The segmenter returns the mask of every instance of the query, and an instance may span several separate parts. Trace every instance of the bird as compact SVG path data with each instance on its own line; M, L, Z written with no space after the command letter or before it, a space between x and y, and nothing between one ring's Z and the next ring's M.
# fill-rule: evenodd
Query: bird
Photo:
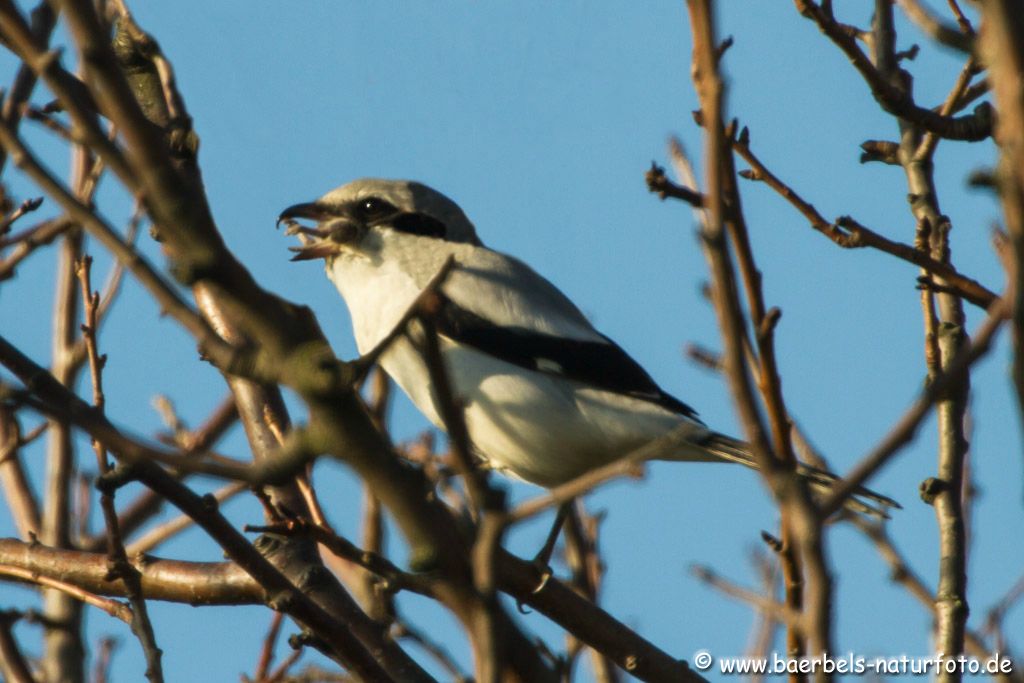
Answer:
M450 261L451 267L438 288L440 303L433 311L433 324L454 396L464 409L464 419L472 451L486 465L542 487L553 488L622 457L666 434L679 434L678 447L663 459L678 461L731 462L758 468L749 445L709 428L692 407L663 390L637 361L606 335L599 332L567 296L523 261L484 246L469 218L455 201L423 183L407 180L364 178L346 183L315 200L287 207L277 219L303 242L293 249L295 261L323 259L327 274L348 306L358 353L366 355L386 342L377 362L431 423L444 430L440 400L421 347L422 329L394 332L418 299ZM856 493L871 502L850 498L850 508L884 516L887 508L900 506L889 498L860 487ZM839 478L825 471L801 464L797 470L819 491L829 490ZM299 220L313 221L315 227L305 227Z

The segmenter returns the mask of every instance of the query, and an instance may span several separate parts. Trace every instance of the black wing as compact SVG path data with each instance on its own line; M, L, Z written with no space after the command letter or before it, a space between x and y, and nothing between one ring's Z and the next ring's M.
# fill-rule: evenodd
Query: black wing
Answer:
M605 336L606 343L562 338L525 329L498 326L446 298L436 321L438 332L446 337L523 368L563 377L604 390L646 400L698 421L697 413L689 406L663 391L640 365L615 343Z

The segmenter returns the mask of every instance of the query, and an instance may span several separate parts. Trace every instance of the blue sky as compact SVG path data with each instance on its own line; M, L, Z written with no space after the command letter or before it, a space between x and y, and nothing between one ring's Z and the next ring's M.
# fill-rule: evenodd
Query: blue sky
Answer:
M642 176L652 160L664 163L667 136L678 135L698 161L702 142L689 113L698 107L689 78L690 39L684 3L312 2L148 2L130 5L171 59L202 143L201 161L211 205L228 244L265 287L312 307L340 357L356 354L345 307L317 265L288 263L288 240L273 228L279 210L361 176L406 177L429 183L461 204L488 245L523 259L565 291L598 326L642 363L665 389L690 404L717 430L738 433L731 402L718 378L684 360L683 344L719 345L713 312L699 294L706 272L688 207L649 195ZM764 186L746 183L742 195L768 303L783 309L776 345L789 409L840 473L847 470L883 435L917 391L923 378L921 314L915 268L876 252L839 250ZM731 114L750 127L754 152L828 217L846 214L894 239L911 243L914 228L901 169L858 163L860 141L895 138L895 123L880 111L844 57L787 3L723 3L718 32L736 38L725 59ZM604 605L661 647L684 659L703 647L720 656L743 654L753 616L749 609L707 589L687 572L690 564L706 564L740 583L757 581L748 557L762 529L777 529L777 517L756 475L728 466L656 464L643 482L615 482L587 500L591 509L607 511L602 541L608 568ZM1020 422L1007 376L1009 349L1002 340L974 375L972 467L982 489L972 533L970 599L976 628L986 609L1014 583L1024 566L1021 508ZM130 282L100 341L110 358L106 373L109 415L142 434L161 428L149 401L156 391L171 396L185 420L196 426L226 393L217 372L195 360L194 344ZM853 528L839 527L829 537L829 554L837 579L837 649L870 656L929 653L929 614L887 580L887 568ZM156 606L153 614L169 680L224 680L253 669L269 611ZM1004 282L988 238L1000 209L989 195L964 188L968 172L993 162L994 147L987 143L939 145L935 172L943 210L953 221L952 247L957 267L998 291ZM933 510L919 501L916 486L935 471L933 424L929 421L920 438L871 483L903 503L889 529L918 571L934 586L938 561ZM53 255L48 252L0 289L0 327L45 364ZM316 471L318 489L340 531L356 530L359 490L340 464L323 461ZM921 104L940 103L960 70L960 56L927 47L910 67ZM88 637L114 632L123 643L115 655L115 680L139 680L144 663L129 632L104 614L89 614ZM161 549L161 556L218 560L219 549L196 532ZM435 634L455 634L451 618L412 598L407 609ZM402 400L395 406L395 437L412 439L427 423ZM532 555L547 528L546 520L517 531L509 542L519 552ZM121 225L131 207L111 185L100 194L100 210ZM56 169L66 168L66 155L36 128L25 127ZM247 500L226 507L239 524L260 519L257 507ZM521 618L558 646L557 632L538 614ZM221 450L245 457L245 441L236 429ZM901 48L923 38L901 21ZM538 493L528 485L510 484L517 500ZM1024 614L1011 612L1008 631L1022 632ZM0 513L0 535L11 534L10 520ZM3 55L0 73L13 74L12 61ZM159 259L155 245L143 238L143 250ZM12 186L22 197L35 193L23 183ZM841 17L865 26L864 12ZM465 647L456 637L452 646L465 662ZM110 261L97 251L98 275ZM968 309L972 328L981 315Z

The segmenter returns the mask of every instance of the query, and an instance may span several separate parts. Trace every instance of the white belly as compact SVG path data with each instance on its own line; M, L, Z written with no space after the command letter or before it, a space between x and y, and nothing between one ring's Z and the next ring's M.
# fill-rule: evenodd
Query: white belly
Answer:
M468 431L475 451L495 468L506 470L525 480L544 486L554 486L618 458L689 420L650 403L584 387L577 383L539 372L527 370L442 338L442 350L457 397L464 405ZM383 367L424 414L436 425L443 428L425 366L410 343L403 339L381 358Z

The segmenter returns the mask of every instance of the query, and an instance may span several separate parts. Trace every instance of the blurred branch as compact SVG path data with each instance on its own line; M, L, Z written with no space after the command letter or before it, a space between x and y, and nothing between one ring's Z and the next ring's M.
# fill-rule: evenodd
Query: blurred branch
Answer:
M743 602L776 620L798 631L803 631L803 613L794 610L787 605L774 600L759 593L736 585L720 576L711 568L699 565L692 567L692 572L698 579L728 596Z
M778 384L771 339L771 328L760 292L760 277L750 253L729 148L735 125L727 131L724 125L724 85L719 74L711 0L688 0L693 38L693 78L701 106L699 120L705 131L706 211L703 215L701 237L712 278L712 298L722 336L725 375L753 455L779 504L783 517L784 550L793 551L788 564L784 565L787 575L787 603L791 609L803 611L803 629L789 629L788 642L791 656L802 656L805 637L813 654L832 652L831 620L832 584L822 545L820 519L804 484L797 475L789 438L789 427ZM761 352L758 380L762 388L772 425L775 449L769 444L744 361L745 327L726 232L736 249L756 327L758 347Z
M4 497L19 535L24 541L40 534L41 528L39 503L27 476L21 459L20 450L27 440L22 437L20 427L13 411L0 403L0 483L3 487Z
M115 487L100 486L100 503L107 531L108 579L112 581L120 579L125 586L132 612L131 629L141 644L146 660L146 678L153 683L161 683L163 679L161 656L142 590L138 572L127 559L114 501ZM85 256L75 265L84 303L84 321L81 326L92 382L94 407L98 413L103 414L105 404L102 377L102 370L107 358L99 355L97 338L100 295L91 289L91 257ZM92 444L95 452L101 483L111 469L105 448L99 440L94 439Z
M990 73L989 77L999 112L996 140L1000 154L997 178L997 185L1002 203L1005 227L1009 235L1011 261L1010 284L1007 295L1012 319L1013 343L1013 376L1021 418L1024 425L1024 91L1020 85L1024 80L1024 16L1016 2L1009 0L985 0L980 3L982 14L980 49L982 58Z
M124 549L129 556L148 554L161 545L194 525L194 520L186 515L180 515L157 526L133 541ZM209 495L219 506L248 488L246 484L239 482L234 482L226 485Z
M21 61L13 84L3 101L0 117L7 126L16 130L20 123L23 105L27 103L38 81L37 75L27 62ZM31 14L30 36L36 45L46 45L56 23L57 15L49 0L41 0ZM2 171L6 161L6 154L0 149L0 171Z
M21 614L13 610L2 610L0 614L0 672L9 683L36 683L32 671L13 634L13 626L21 618Z
M975 35L972 31L964 31L957 27L949 24L934 14L917 0L897 0L898 4L910 20L916 24L921 30L935 40L945 45L969 54L973 51Z

